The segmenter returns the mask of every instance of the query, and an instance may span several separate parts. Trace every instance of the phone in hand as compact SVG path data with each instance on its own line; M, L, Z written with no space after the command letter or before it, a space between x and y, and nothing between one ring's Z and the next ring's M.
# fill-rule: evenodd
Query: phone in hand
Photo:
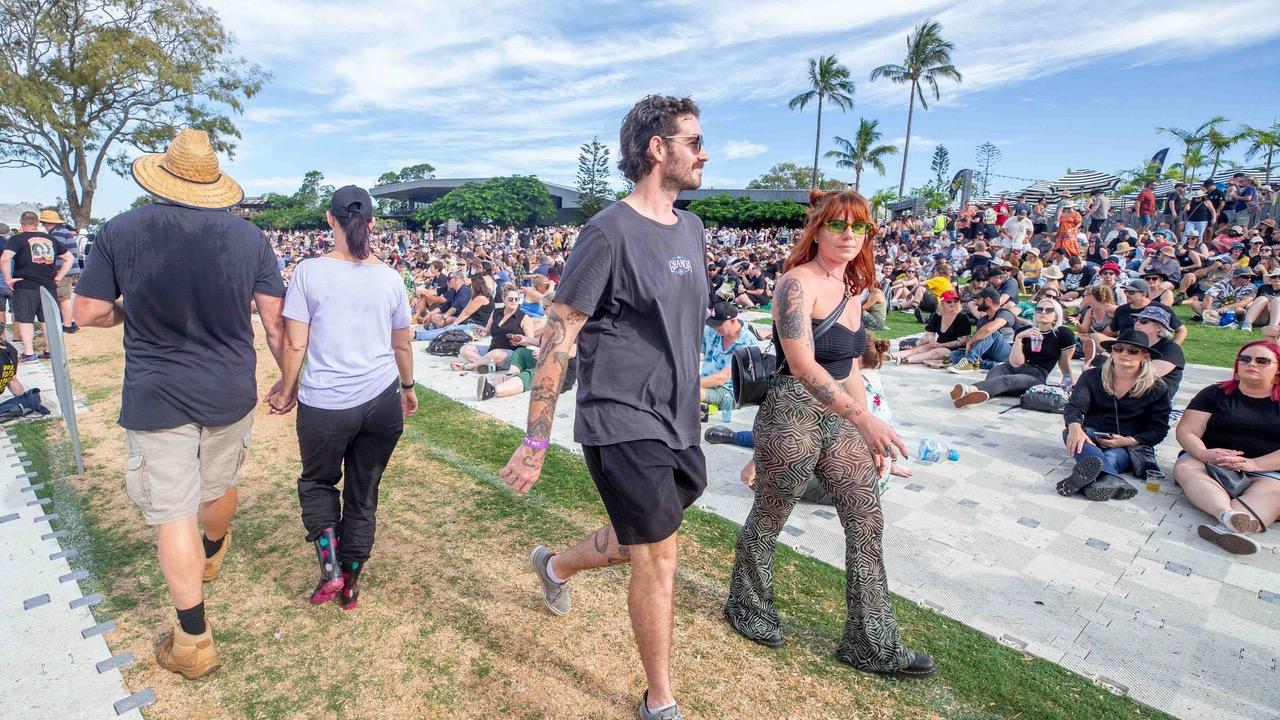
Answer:
M1112 433L1102 432L1095 432L1094 435L1096 438L1103 439L1113 439L1114 435Z

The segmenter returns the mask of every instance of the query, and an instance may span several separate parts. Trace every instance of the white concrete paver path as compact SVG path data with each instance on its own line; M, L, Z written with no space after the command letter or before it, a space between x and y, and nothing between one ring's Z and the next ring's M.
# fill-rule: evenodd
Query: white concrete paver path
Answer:
M945 393L961 377L918 367L886 367L881 375L901 433L909 438L935 437L959 449L960 461L934 465L910 464L916 475L907 481L894 478L884 498L886 560L892 590L994 636L1002 642L1068 667L1149 705L1179 717L1272 720L1280 716L1280 550L1269 532L1259 537L1263 551L1247 558L1230 555L1196 537L1195 526L1209 519L1186 502L1172 480L1154 494L1143 489L1130 501L1098 503L1055 495L1052 483L1068 474L1071 464L1060 443L1061 417L1019 410L997 414L1015 401L1003 398L958 412ZM447 359L429 356L418 342L415 372L420 383L518 427L524 427L528 396L475 402L476 375L448 372ZM708 489L697 505L740 523L750 510L753 494L736 479L749 451L732 446L704 444L709 474ZM842 568L845 541L832 508L800 503L780 538L789 546ZM1181 408L1197 389L1225 377L1224 369L1189 367L1176 406ZM561 396L553 441L580 453L572 438L573 396ZM1171 434L1159 451L1162 466L1169 472L1177 447ZM733 429L749 429L755 408L735 411Z

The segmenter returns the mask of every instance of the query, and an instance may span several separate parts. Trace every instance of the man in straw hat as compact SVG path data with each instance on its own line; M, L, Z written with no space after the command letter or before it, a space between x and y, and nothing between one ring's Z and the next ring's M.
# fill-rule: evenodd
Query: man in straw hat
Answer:
M5 282L13 291L14 322L22 345L21 363L38 361L34 343L34 322L46 323L40 293L42 287L56 296L57 287L71 263L72 255L59 241L39 229L38 214L28 211L19 215L20 232L7 240L0 256L0 268Z
M101 227L77 289L75 312L81 326L110 327L123 322L126 365L119 422L126 431L126 489L149 525L155 526L159 562L179 617L175 629L157 645L157 664L189 679L205 676L220 666L204 611L202 583L217 579L231 544L231 523L236 507L235 476L247 454L257 393L252 308L255 304L272 353L280 364L284 333L282 306L285 289L274 252L259 229L225 210L243 199L241 187L222 171L206 132L189 129L180 131L163 154L143 155L132 164L133 179L157 201L118 215Z
M59 241L72 256L70 263L58 284L56 296L62 314L63 332L68 333L77 332L78 326L74 320L72 297L75 285L81 272L80 253L77 238L55 208L46 208L40 212L39 219L45 233Z

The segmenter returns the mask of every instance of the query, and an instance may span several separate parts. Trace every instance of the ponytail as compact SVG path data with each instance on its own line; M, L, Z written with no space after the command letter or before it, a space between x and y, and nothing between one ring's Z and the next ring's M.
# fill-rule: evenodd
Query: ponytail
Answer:
M365 260L370 256L369 233L369 223L358 213L352 213L340 221L348 250L356 259Z

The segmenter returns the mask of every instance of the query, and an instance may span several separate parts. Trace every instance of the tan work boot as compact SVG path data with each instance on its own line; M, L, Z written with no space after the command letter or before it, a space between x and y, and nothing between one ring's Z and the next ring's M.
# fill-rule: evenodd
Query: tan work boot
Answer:
M201 635L189 635L182 631L181 627L176 625L172 633L166 634L156 646L156 662L163 668L192 680L208 676L221 667L211 634L211 626L206 620L206 630Z
M222 565L226 557L232 542L232 533L229 527L223 539L222 545L219 549L212 557L206 558L204 567L203 578L203 582L210 582L217 579L220 573Z

